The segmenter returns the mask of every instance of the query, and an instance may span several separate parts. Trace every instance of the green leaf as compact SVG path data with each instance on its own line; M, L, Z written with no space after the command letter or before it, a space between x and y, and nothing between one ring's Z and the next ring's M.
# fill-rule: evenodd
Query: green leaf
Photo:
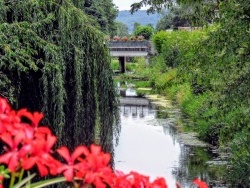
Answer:
M20 182L16 184L15 184L13 188L19 188L28 182L34 177L35 177L36 174L35 173L25 178Z
M59 178L55 178L41 181L34 183L30 185L30 188L39 188L46 187L46 186L62 182L64 182L67 180L63 177L57 177Z

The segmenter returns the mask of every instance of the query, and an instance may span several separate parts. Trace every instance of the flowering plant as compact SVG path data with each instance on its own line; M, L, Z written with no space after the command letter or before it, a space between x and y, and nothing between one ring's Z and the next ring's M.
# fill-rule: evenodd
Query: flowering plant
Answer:
M115 41L120 41L120 37L118 36L114 36L113 39Z
M108 187L115 188L168 188L164 178L158 178L151 182L149 181L149 177L145 176L133 171L128 174L118 171L113 171L109 163L112 156L108 153L104 153L101 149L101 147L93 144L88 148L85 146L78 146L71 154L67 147L63 146L54 151L53 148L57 139L49 128L44 126L38 126L44 114L38 112L30 113L27 109L23 109L16 111L11 108L6 99L0 97L0 138L4 145L3 152L0 156L0 164L5 164L0 167L0 188L2 188L6 178L10 178L9 188L18 188L23 187L38 188L62 182L67 182L71 183L72 187L83 188L91 187L104 188ZM46 180L41 180L37 182L31 181L37 174L29 172L36 166L41 177L48 175L56 177ZM202 188L207 188L206 184L200 180L197 179L193 182ZM60 161L54 156L56 153L64 159L64 161ZM22 121L23 118L29 121ZM178 183L176 187L180 187Z
M144 36L140 35L136 38L138 38L138 41L142 41L146 38Z
M121 41L127 42L128 41L128 37L127 36L123 36L121 39Z

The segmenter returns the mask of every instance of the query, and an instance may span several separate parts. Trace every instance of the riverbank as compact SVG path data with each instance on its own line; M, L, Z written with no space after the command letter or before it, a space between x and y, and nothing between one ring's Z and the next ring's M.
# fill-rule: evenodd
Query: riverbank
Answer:
M184 119L180 109L174 102L166 97L160 95L154 94L148 94L143 97L129 96L120 98L121 103L123 110L127 109L127 112L122 112L126 117L123 121L128 121L129 118L128 113L129 110L132 114L134 114L132 119L137 122L136 125L133 125L130 132L135 132L139 120L136 120L135 114L140 112L135 113L134 110L143 108L145 113L145 107L150 106L154 109L154 113L157 113L158 121L154 120L144 121L144 123L139 123L138 127L139 126L146 127L150 125L163 127L164 130L168 132L173 129L175 131L170 131L172 136L173 142L178 144L181 148L182 151L180 155L180 166L172 168L172 173L179 177L181 179L183 178L183 174L189 167L188 163L191 163L192 168L196 168L196 172L200 170L200 172L210 185L227 188L221 175L222 175L226 165L225 158L219 156L222 156L210 146L211 145L203 141L198 138L198 134L192 131L185 129L185 123L186 119ZM161 142L161 147L170 150L168 143ZM130 94L134 95L136 92L132 91L134 88L128 88L127 94L130 95ZM145 90L149 91L149 88L141 88L141 90ZM196 174L191 174L192 178L198 175ZM145 131L140 129L142 131L137 134L141 134ZM152 136L148 135L147 137L148 139ZM119 164L118 167L124 167ZM169 155L173 155L170 151ZM159 153L158 155L164 155L160 153ZM135 107L129 107L130 105ZM141 117L145 117L143 114ZM136 136L138 141L138 136ZM142 143L145 145L145 142ZM150 147L147 148L150 150Z
M176 107L178 106L174 106L172 101L163 96L162 96L155 94L153 95L146 95L145 97L151 101L151 103L161 106L165 108L170 112L169 115L168 122L169 120L169 125L173 127L173 128L177 130L179 139L180 139L183 144L188 146L203 147L211 147L211 145L203 141L198 138L198 134L195 132L189 131L185 131L184 128L183 124L182 115L181 111Z
M183 120L184 121L185 121L183 117L182 113L178 106L173 104L173 101L164 96L157 94L151 94L152 88L141 87L135 88L134 89L135 85L134 83L126 83L127 88L118 88L120 89L120 93L124 96L126 96L126 91L129 91L130 94L127 95L131 97L121 97L120 100L120 104L123 105L123 104L138 105L142 106L149 105L149 102L156 105L164 108L168 110L169 116L166 120L170 122L167 124L171 126L178 132L178 136L181 141L185 145L189 146L204 147L211 147L211 145L199 139L197 133L190 130L186 131ZM137 97L137 93L144 93L144 95L145 99ZM131 92L131 89L135 91ZM131 95L132 92L132 97Z

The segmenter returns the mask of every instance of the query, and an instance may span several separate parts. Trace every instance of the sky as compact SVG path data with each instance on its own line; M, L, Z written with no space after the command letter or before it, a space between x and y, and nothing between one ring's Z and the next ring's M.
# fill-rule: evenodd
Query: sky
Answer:
M136 2L138 2L141 0L113 0L113 2L119 9L120 10L130 10L130 5Z

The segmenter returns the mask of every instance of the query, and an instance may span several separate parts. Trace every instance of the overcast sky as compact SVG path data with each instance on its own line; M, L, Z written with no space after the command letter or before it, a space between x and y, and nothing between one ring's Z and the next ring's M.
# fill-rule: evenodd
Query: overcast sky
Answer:
M138 2L141 0L113 0L113 2L119 9L120 10L130 10L130 5L136 2Z

